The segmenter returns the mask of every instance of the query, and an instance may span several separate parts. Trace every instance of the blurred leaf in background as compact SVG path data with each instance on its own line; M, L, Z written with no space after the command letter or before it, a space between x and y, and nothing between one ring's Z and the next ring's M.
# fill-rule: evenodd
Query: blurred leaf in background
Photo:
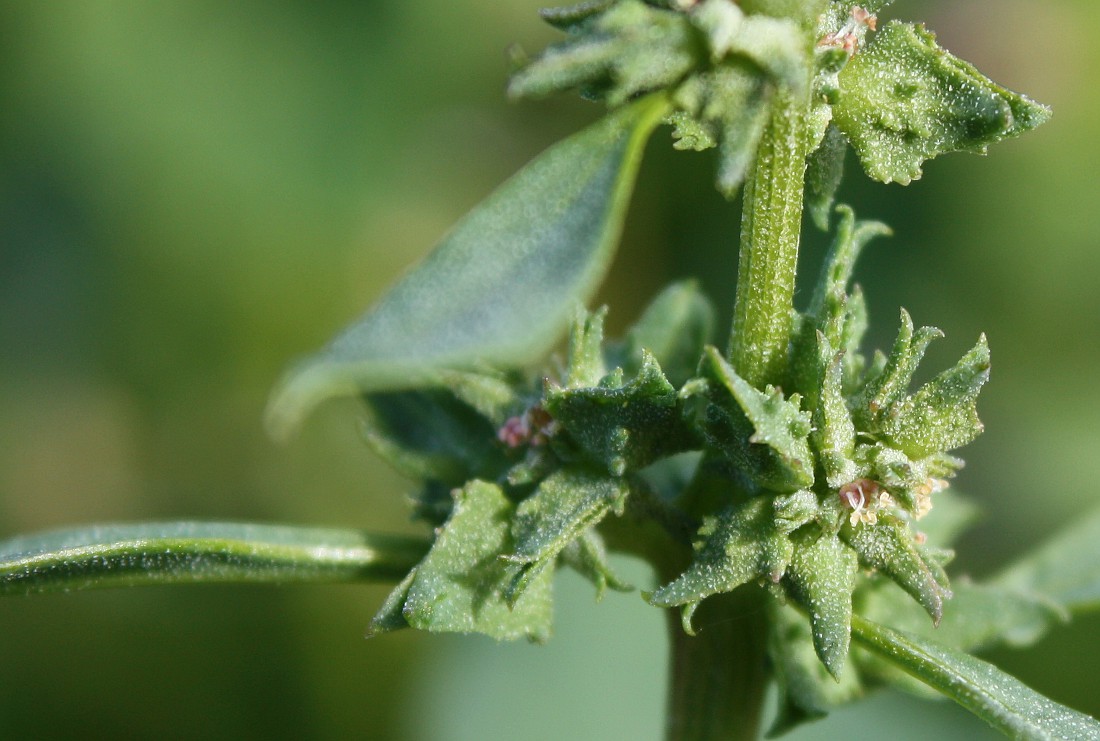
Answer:
M0 536L84 522L179 518L248 519L412 532L403 498L409 486L370 455L356 433L355 409L332 404L287 448L277 448L262 435L261 416L269 388L289 360L313 348L368 305L460 215L536 152L599 115L592 106L563 99L511 107L502 99L510 42L537 49L554 36L535 15L539 2L376 0L369 3L0 2ZM597 607L586 590L564 578L557 637L543 648L402 633L365 642L361 635L387 590L373 587L205 588L38 596L0 601L0 658L0 734L9 737L238 737L484 738L509 717L563 717L565 731L546 720L543 737L601 738L614 722L638 739L661 734L636 708L658 709L663 701L664 617L633 595L611 595ZM961 546L956 573L986 573L1100 500L1100 390L1091 381L1099 363L1100 212L1095 207L1100 151L1094 132L1100 101L1092 92L1100 55L1084 34L1100 23L1100 7L1087 0L897 0L890 16L927 21L943 45L1006 84L1053 105L1056 115L1040 134L1004 144L988 160L956 155L928 164L924 179L906 188L869 185L851 160L841 198L894 227L897 236L870 249L859 276L875 316L895 316L898 304L949 335L927 367L943 366L984 329L993 348L994 374L981 405L988 432L967 452L970 464L957 483L982 503L988 518ZM660 131L652 143L612 282L603 290L612 331L626 325L667 280L693 275L723 307L732 304L738 212L713 192L709 156L674 152ZM1037 689L1094 715L1100 711L1093 678L1100 666L1096 617L1054 634L1030 653L995 657ZM856 706L804 732L821 739L875 723ZM806 265L820 261L825 239L806 237ZM909 701L888 697L876 701L891 718ZM975 721L962 720L958 737L973 738Z

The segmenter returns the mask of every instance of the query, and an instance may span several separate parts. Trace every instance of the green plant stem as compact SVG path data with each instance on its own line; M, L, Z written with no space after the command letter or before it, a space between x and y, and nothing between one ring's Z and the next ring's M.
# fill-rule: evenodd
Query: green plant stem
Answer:
M793 300L801 223L806 166L805 151L807 112L805 102L781 89L776 95L772 117L762 138L754 168L745 185L737 288L729 352L731 362L738 373L755 387L782 383L787 366L788 346L793 322Z
M769 675L766 652L766 617L762 602L764 591L751 586L706 599L692 617L698 635L690 636L684 632L678 611L668 610L668 628L670 632L671 672L669 688L666 738L670 741L753 741L757 738Z

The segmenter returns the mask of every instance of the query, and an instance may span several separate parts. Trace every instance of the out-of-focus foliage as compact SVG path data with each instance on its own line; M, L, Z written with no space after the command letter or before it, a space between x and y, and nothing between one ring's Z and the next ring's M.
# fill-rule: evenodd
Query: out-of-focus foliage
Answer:
M266 394L287 359L317 346L440 237L451 222L536 152L597 114L580 103L505 104L506 44L539 48L550 38L529 2L390 0L358 4L4 3L0 9L0 525L2 535L79 522L177 518L260 519L400 531L406 529L403 497L410 489L349 435L354 415L335 408L313 420L291 448L277 449L264 438L260 422ZM632 738L659 728L629 710L662 703L660 615L614 593L596 610L579 591L548 648L495 646L402 634L361 641L367 622L387 594L383 588L312 587L123 592L50 596L0 602L0 631L20 638L0 646L0 733L14 737L201 735L213 728L236 737L476 738L492 726L497 697L535 712L537 688L553 688L578 712L540 724L545 737L600 735L589 708ZM1100 353L1092 318L1100 311L1094 177L1100 156L1093 129L1100 104L1089 91L1100 57L1085 33L1100 22L1100 9L1090 0L971 0L966 3L896 0L889 15L926 20L941 44L1007 85L1051 104L1057 114L1040 134L1005 144L988 161L953 155L927 164L923 180L902 191L848 179L840 198L861 203L860 215L889 222L898 235L868 254L856 277L879 317L901 304L953 338L930 351L929 367L943 367L965 352L965 341L986 330L996 361L980 407L988 432L968 449L968 466L957 482L986 508L985 524L958 543L959 570L985 574L1097 500L1100 394L1091 381ZM626 322L669 279L698 274L727 317L735 270L727 255L739 215L713 191L709 156L674 152L656 136L629 219L615 281L603 293L614 321ZM1093 679L1100 665L1094 617L1048 639L1029 655L999 654L996 663L1061 702L1099 714ZM934 705L912 718L889 705L898 737L947 737ZM827 738L874 724L859 706L790 738ZM596 655L631 681L584 685L573 668ZM803 252L814 271L824 247L809 241ZM175 682L167 692L156 680L171 665ZM974 724L963 721L959 737L974 738ZM614 621L598 616L626 604ZM397 722L412 707L416 721Z

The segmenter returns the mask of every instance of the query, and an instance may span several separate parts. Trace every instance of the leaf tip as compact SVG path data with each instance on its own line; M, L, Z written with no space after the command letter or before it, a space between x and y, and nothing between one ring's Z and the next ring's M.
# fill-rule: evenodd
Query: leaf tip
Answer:
M271 438L280 443L288 442L309 412L326 399L354 389L354 385L350 380L333 378L332 374L312 361L306 361L287 372L272 391L264 415L264 426Z

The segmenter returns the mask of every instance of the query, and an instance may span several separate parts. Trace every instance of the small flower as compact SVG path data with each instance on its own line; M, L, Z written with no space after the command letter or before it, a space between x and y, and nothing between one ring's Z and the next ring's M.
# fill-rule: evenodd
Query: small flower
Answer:
M949 484L945 479L936 479L930 477L926 481L915 488L913 493L914 507L913 515L915 519L920 520L932 510L932 504L931 495L939 492L947 488Z
M865 29L876 30L877 24L877 17L862 7L856 6L851 9L851 17L842 27L835 32L827 35L819 42L819 46L842 48L850 56L855 54L858 49L861 34Z
M896 506L896 502L891 495L876 482L869 479L858 479L843 486L839 489L838 494L843 504L852 510L849 521L853 528L862 523L873 525L878 522L878 511Z
M508 447L513 449L525 444L529 444L536 447L546 444L555 431L555 422L549 413L539 405L535 405L520 415L509 418L497 431L497 439Z

